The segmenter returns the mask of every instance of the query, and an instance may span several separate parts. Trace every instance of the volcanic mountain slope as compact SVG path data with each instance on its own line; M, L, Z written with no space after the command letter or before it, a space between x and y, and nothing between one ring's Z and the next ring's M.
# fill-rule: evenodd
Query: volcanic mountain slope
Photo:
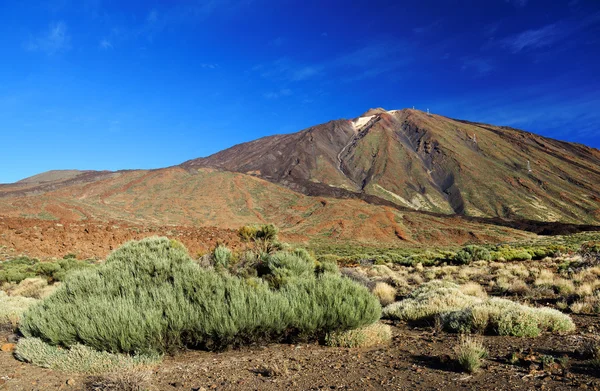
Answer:
M382 109L373 109L353 120L337 120L292 134L271 136L238 145L208 157L185 162L181 166L193 172L198 167L210 167L255 175L309 195L327 195L341 197L360 197L369 201L386 200L402 207L447 214L597 224L600 220L600 151L582 145L554 140L511 128L462 121L409 109L386 111Z
M286 240L297 242L318 239L329 241L347 241L377 244L416 245L422 243L444 245L454 245L468 242L505 241L529 237L530 233L493 225L464 220L459 217L434 216L414 211L403 212L391 207L373 205L357 199L340 199L307 196L289 189L249 175L206 168L195 169L193 173L180 167L174 167L157 170L141 170L117 172L108 175L99 172L95 179L88 173L82 174L85 179L70 178L69 183L51 191L43 191L24 183L5 185L0 190L0 216L11 218L28 218L68 221L120 221L138 225L207 226L236 229L245 224L273 223L280 227ZM13 233L5 238L9 243Z

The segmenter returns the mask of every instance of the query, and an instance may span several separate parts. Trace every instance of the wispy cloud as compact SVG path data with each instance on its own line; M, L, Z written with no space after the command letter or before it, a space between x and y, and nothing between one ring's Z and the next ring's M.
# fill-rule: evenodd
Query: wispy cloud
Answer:
M309 64L303 63L298 63L287 58L281 58L271 63L257 65L252 70L258 73L264 78L270 79L275 81L296 82L317 78L335 72L345 71L353 76L339 79L345 81L353 81L371 78L396 70L405 65L412 60L408 46L398 42L375 42L361 47L353 51L342 53L326 61Z
M517 7L522 8L528 5L528 0L505 0L506 3L510 3Z
M219 68L219 64L213 63L203 63L199 66L204 69L208 69L213 70Z
M513 53L516 53L551 47L584 30L591 26L600 23L600 12L596 12L581 19L568 19L549 24L536 29L530 29L514 35L509 36L500 41L502 45Z
M420 26L413 28L413 33L417 34L421 34L428 33L434 30L441 24L441 20L438 20L433 22L426 25Z
M503 40L503 44L513 53L517 53L524 50L533 49L537 49L551 46L566 36L567 32L564 27L557 23L555 23L536 29L531 29L509 37Z
M267 92L262 95L267 99L278 99L283 97L290 96L292 95L292 91L289 89L285 88L280 90Z
M478 76L482 76L490 73L494 69L494 65L492 64L491 60L481 57L465 57L462 59L463 63L461 69L461 70L467 72L475 72Z
M112 43L107 39L102 39L99 43L99 47L104 50L112 49L113 47Z
M587 141L591 141L597 137L600 127L600 111L596 109L600 106L600 93L592 88L586 89L579 88L570 84L570 77L566 77L546 83L506 89L502 91L488 91L462 97L458 96L453 96L444 101L437 102L432 104L436 112L450 114L462 118L498 125L510 126L540 133L561 139Z
M276 47L281 47L285 42L285 38L281 37L277 37L269 42L269 46Z
M151 40L159 33L171 26L177 26L194 23L200 21L217 14L234 13L253 3L256 0L194 0L183 2L166 2L169 6L158 8L154 8L147 13L144 24L138 32L139 35L145 35Z
M63 21L60 21L51 23L48 29L37 36L30 39L25 46L28 51L39 51L44 52L49 55L52 55L70 49L70 44L71 38L68 33L67 26Z

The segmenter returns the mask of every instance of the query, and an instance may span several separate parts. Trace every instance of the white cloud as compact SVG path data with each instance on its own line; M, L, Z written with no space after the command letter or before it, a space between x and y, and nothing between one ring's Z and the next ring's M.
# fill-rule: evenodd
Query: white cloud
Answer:
M102 39L99 44L100 48L104 49L105 50L112 49L113 47L113 46L110 41L106 39Z
M510 49L514 54L524 50L531 49L537 49L551 46L568 34L558 23L547 25L538 29L531 29L509 37L503 40L504 45Z
M288 96L292 95L292 91L289 89L285 88L278 91L274 91L266 92L266 93L262 95L267 99L277 99Z
M47 53L45 54L52 55L70 49L70 43L71 39L66 24L62 21L51 23L48 29L36 37L30 39L26 45L26 49L32 51L39 51Z

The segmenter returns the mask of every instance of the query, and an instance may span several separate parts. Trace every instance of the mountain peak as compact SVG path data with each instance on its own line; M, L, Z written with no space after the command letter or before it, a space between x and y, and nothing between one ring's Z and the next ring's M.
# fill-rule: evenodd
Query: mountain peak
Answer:
M384 113L388 113L386 112L388 111L382 108L371 108L361 115L360 117L364 117L371 116Z

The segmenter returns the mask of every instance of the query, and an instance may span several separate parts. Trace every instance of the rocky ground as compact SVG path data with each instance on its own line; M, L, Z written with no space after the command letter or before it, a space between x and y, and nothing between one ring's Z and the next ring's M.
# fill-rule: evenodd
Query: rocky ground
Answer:
M570 335L545 335L535 338L484 336L483 341L490 353L481 371L472 375L461 372L455 364L453 348L458 342L457 335L437 331L431 326L414 327L401 323L393 327L394 338L389 346L365 349L332 348L314 344L251 346L218 353L195 351L182 352L166 357L162 363L149 371L151 389L158 390L369 390L459 390L467 389L506 390L556 390L577 389L600 390L600 370L591 367L581 351L581 342L586 338L598 334L600 320L598 316L574 316L579 331ZM17 361L10 352L0 352L0 390L84 390L87 376L44 369Z
M237 232L233 230L208 227L167 226L151 225L136 225L120 221L105 222L99 221L48 221L36 219L0 217L0 259L12 257L22 254L43 259L55 257L62 257L68 254L75 254L78 259L94 258L103 259L113 250L129 240L137 240L150 236L164 236L181 241L188 249L193 257L212 250L216 245L220 243L234 249L241 245Z

